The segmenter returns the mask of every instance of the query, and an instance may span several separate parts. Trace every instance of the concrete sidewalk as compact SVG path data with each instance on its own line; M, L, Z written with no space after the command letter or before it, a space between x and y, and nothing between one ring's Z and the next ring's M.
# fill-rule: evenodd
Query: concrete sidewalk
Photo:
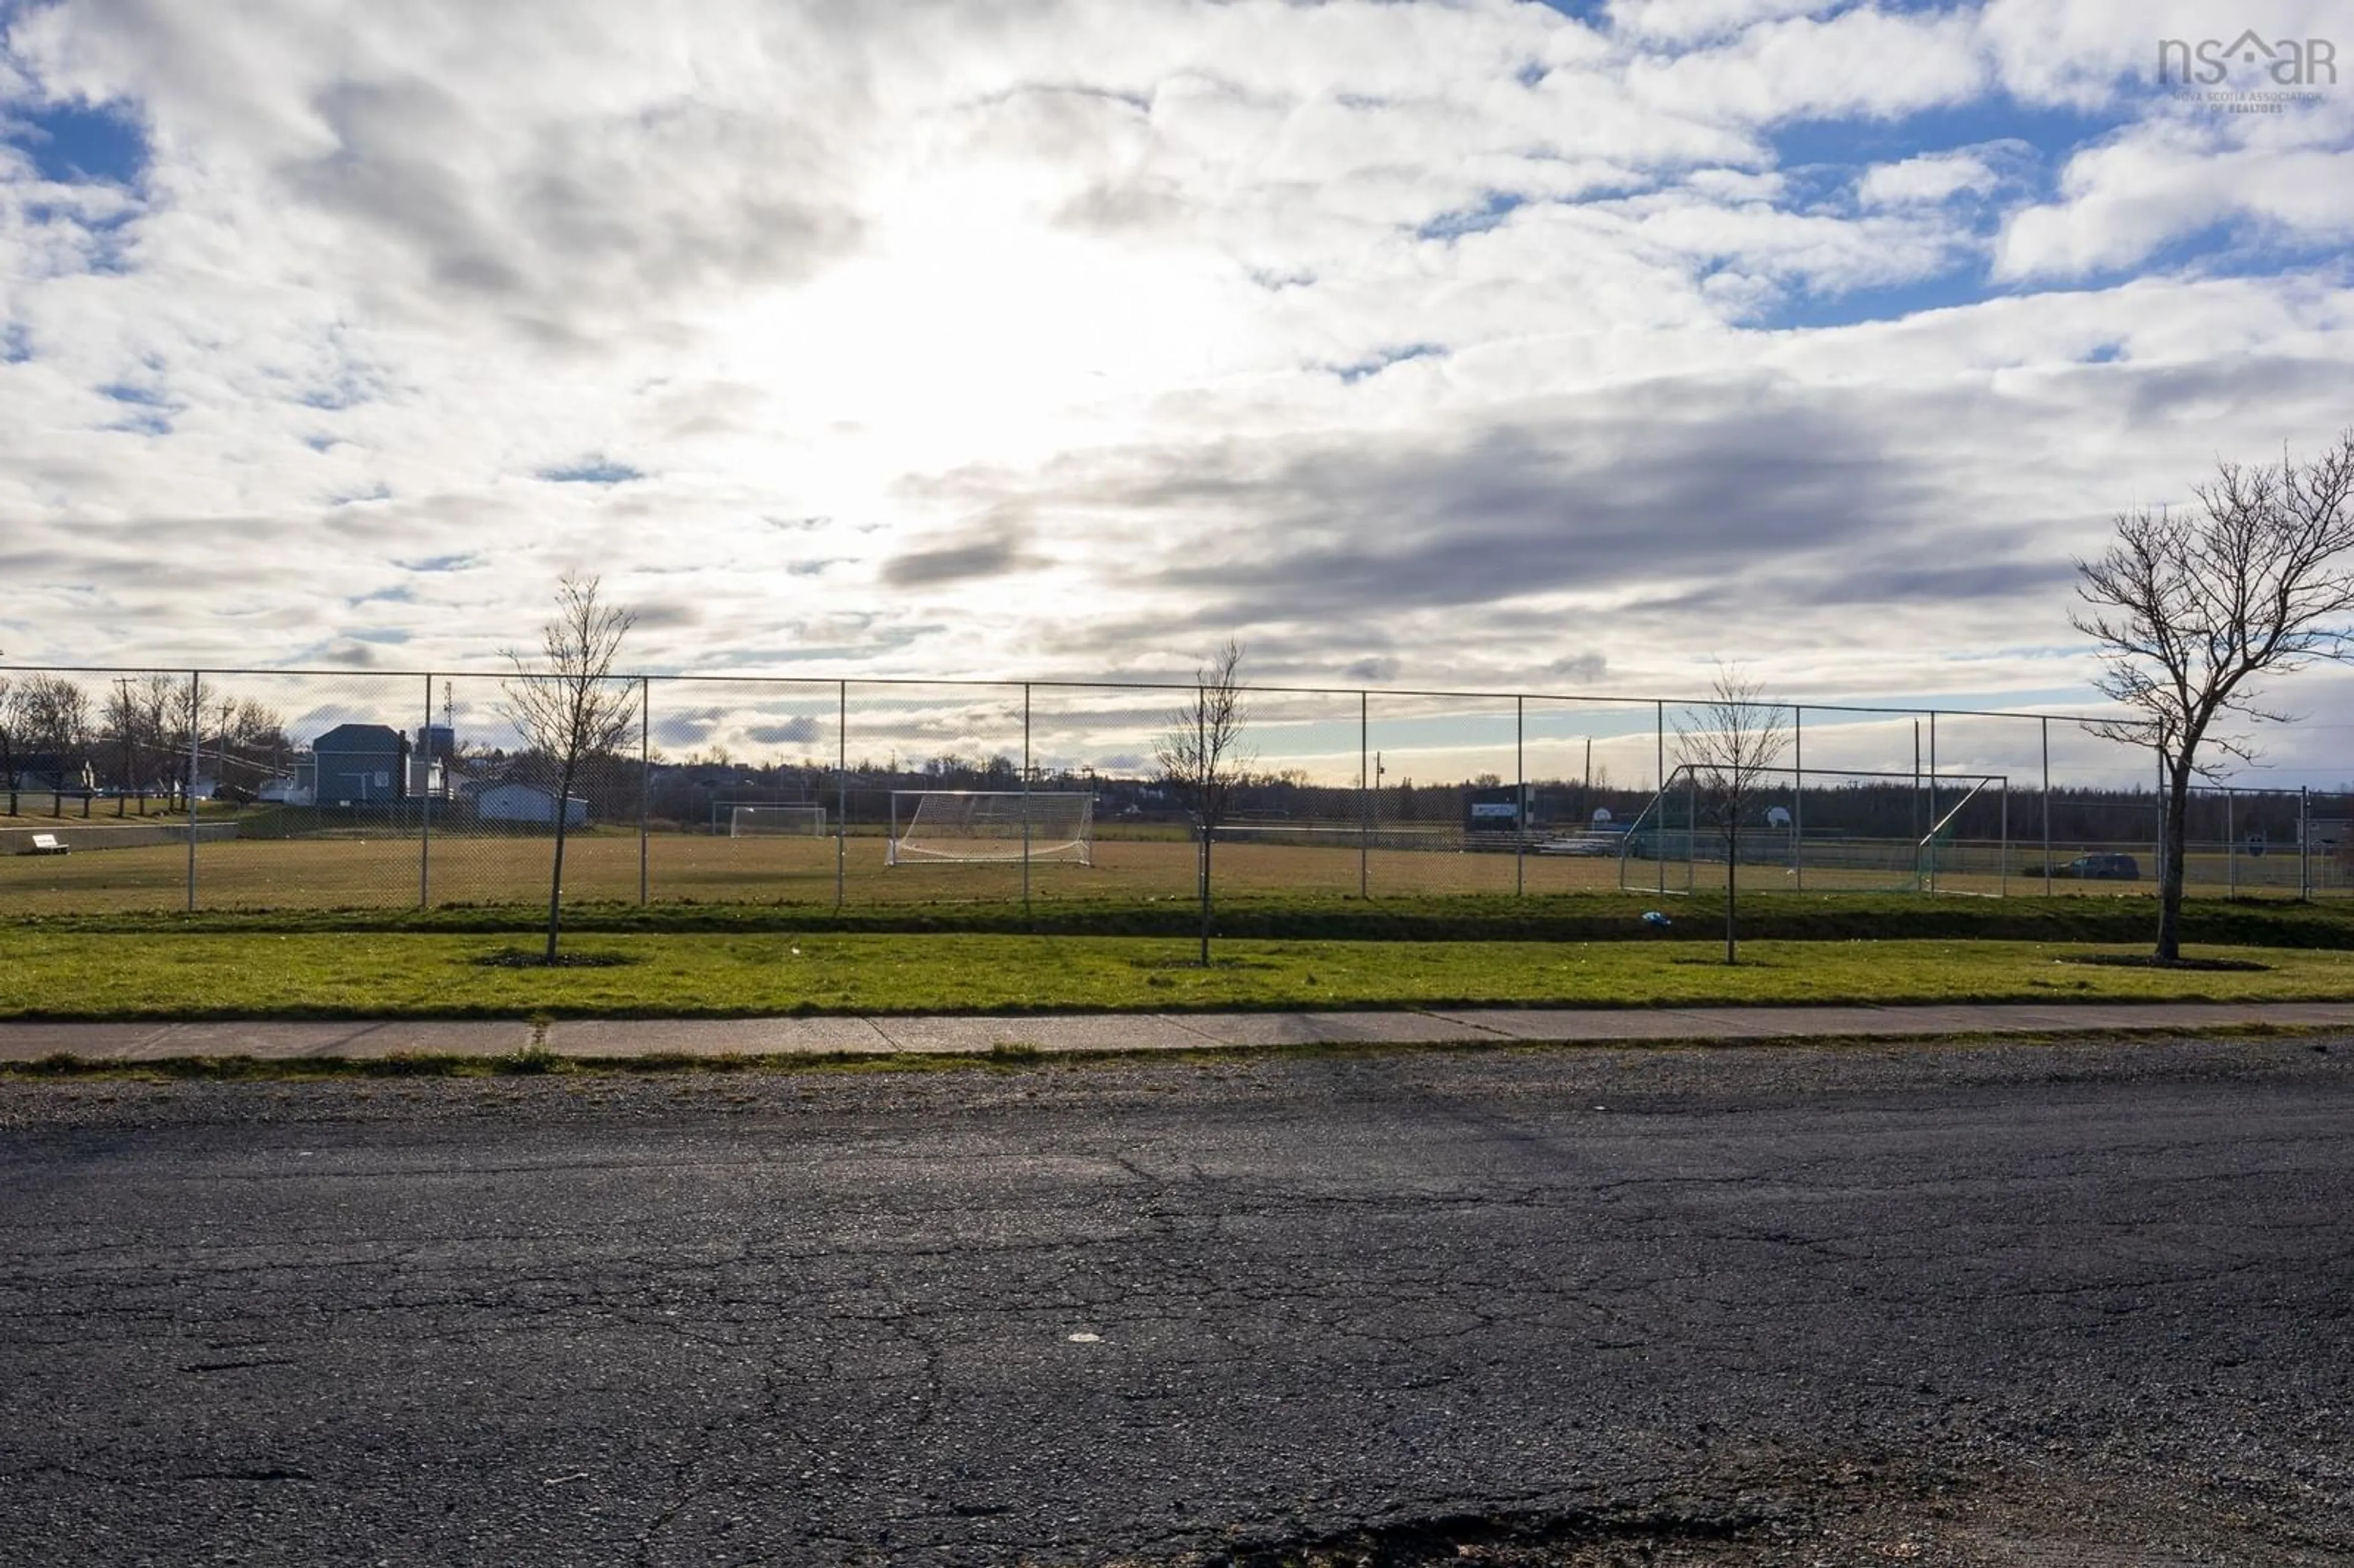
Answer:
M2271 1026L2354 1030L2354 1002L2218 1004L2148 1003L1614 1009L1480 1009L1361 1012L656 1020L568 1020L553 1022L449 1021L59 1023L0 1023L0 1061L27 1062L58 1054L91 1061L154 1061L196 1057L378 1058L401 1054L499 1055L538 1043L564 1055L587 1059L674 1054L695 1055L956 1054L986 1053L999 1045L1029 1045L1046 1052L1136 1052L1325 1043L1463 1044L1798 1040L1822 1036L1890 1038Z

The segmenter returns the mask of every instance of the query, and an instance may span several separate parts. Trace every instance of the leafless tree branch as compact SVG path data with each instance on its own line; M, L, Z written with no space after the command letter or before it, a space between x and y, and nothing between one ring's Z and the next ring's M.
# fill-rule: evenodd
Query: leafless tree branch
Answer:
M2195 510L2141 509L2117 516L2115 539L2098 559L2075 561L2081 577L2070 624L2098 645L2103 666L2095 689L2139 715L2094 726L2095 733L2157 750L2165 788L2158 958L2179 958L2184 813L2190 779L2221 777L2231 760L2253 764L2259 754L2249 736L2228 726L2234 718L2260 724L2285 722L2288 715L2263 702L2260 678L2354 655L2354 429L2317 459L2251 465L2219 460L2214 479L2195 488Z

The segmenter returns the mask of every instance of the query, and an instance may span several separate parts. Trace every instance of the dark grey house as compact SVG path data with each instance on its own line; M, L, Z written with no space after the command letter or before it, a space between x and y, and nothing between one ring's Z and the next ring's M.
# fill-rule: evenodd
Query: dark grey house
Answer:
M319 806L358 805L404 799L408 793L409 739L398 731L384 725L353 723L338 726L321 736L313 746L313 800Z

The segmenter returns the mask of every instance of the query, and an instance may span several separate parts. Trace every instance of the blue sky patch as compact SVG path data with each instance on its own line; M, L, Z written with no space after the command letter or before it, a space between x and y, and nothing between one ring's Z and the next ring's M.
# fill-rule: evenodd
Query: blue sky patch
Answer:
M1427 221L1416 230L1417 238L1425 239L1452 239L1461 235L1487 231L1503 223L1511 213L1526 203L1527 197L1513 192L1489 191L1479 203L1470 207L1443 214Z
M1444 357L1447 352L1443 345L1426 343L1416 343L1378 349L1366 358L1352 364L1330 367L1342 382L1351 384L1378 374L1395 364L1426 357Z
M1852 118L1796 121L1775 131L1767 138L1777 168L1789 172L1822 165L1860 175L1868 166L2008 141L2034 150L2038 196L2052 195L2058 173L2073 152L2104 138L2135 120L2137 105L2121 104L2107 111L2089 112L2063 108L2031 109L1999 97L1881 120Z
M642 471L626 464L617 463L599 457L593 457L567 465L536 470L535 478L551 482L614 485L645 478Z
M395 559L392 564L401 569L413 572L427 573L452 572L472 569L483 564L483 557L478 554L468 552L414 558L406 560Z
M147 135L134 118L112 109L62 104L42 109L16 108L0 136L29 155L41 178L58 184L108 183L133 187L143 179L151 159Z
M132 405L160 408L167 405L167 399L160 390L122 383L111 383L99 386L95 389L100 395L119 402Z
M174 429L170 416L180 409L161 390L116 382L93 388L99 394L124 407L121 416L102 428L108 430L153 436L169 435Z
M1768 329L1819 329L1898 320L1917 313L1978 302L1999 291L1986 284L1983 264L1974 264L1931 278L1885 286L1822 292L1794 291L1753 324Z

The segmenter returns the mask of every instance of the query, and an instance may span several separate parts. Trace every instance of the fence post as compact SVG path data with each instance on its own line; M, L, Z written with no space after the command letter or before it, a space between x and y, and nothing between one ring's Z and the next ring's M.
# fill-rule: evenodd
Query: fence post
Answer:
M1914 881L1916 893L1922 889L1922 834L1921 831L1922 743L1920 720L1916 717L1912 721L1913 744L1912 788L1909 797L1911 814L1910 832L1914 842Z
M1928 712L1928 743L1926 876L1926 890L1933 895L1936 890L1936 855L1935 834L1938 821L1937 797L1936 710Z
M2049 736L2049 716L2041 718L2041 826L2044 892L2048 897L2052 894L2053 873L2051 823L2051 786Z
M1370 779L1369 709L1368 694L1361 690L1360 700L1361 756L1360 760L1360 898L1369 897L1369 843L1371 819Z
M1032 838L1031 813L1031 778L1033 764L1032 741L1032 683L1024 682L1023 686L1023 724L1022 788L1023 839L1022 886L1025 920L1030 916L1032 898L1031 870Z
M432 766L432 674L429 671L424 677L424 722L419 731L420 748L427 754L421 758L423 782L419 791L420 840L419 888L419 908L420 912L429 908L430 820Z
M1524 860L1528 822L1524 750L1524 696L1515 695L1515 750L1516 754L1514 813L1515 837L1515 896L1524 896Z
M1659 799L1664 803L1668 785L1664 758L1664 701L1655 700L1655 777L1658 781ZM1659 837L1658 856L1658 890L1663 896L1667 889L1666 875L1666 842L1664 832L1665 809L1663 803L1660 815L1661 821L1654 827Z
M1684 891L1688 895L1695 894L1697 885L1697 853L1698 827L1697 806L1697 774L1687 769L1686 885ZM1729 856L1728 868L1732 864Z
M1197 748L1194 757L1195 804L1200 833L1197 863L1197 873L1201 906L1200 952L1202 968L1209 968L1212 917L1211 862L1213 823L1208 813L1209 798L1214 778L1206 751L1206 687L1196 685Z
M1794 759L1794 795L1792 819L1793 870L1796 891L1803 891L1804 833L1803 812L1804 787L1803 736L1803 705L1794 705L1793 743Z
M639 902L642 908L650 903L650 848L649 831L651 780L650 711L651 707L650 678L641 675L641 785L639 807L640 888Z
M843 907L845 891L847 789L846 757L847 682L838 681L836 854L834 906L837 910Z
M187 808L188 839L186 867L186 911L193 914L197 906L198 887L197 855L197 772L200 762L201 698L200 672L191 671L189 677L188 713L190 726L190 743L187 780ZM60 756L59 771L62 776L62 759Z
M2224 791L2226 821L2224 845L2227 860L2227 897L2235 898L2237 894L2237 843L2235 821L2235 793L2227 788Z
M2300 871L2299 895L2301 901L2309 901L2312 895L2310 860L2310 844L2309 787L2300 786L2299 825L2298 834Z

